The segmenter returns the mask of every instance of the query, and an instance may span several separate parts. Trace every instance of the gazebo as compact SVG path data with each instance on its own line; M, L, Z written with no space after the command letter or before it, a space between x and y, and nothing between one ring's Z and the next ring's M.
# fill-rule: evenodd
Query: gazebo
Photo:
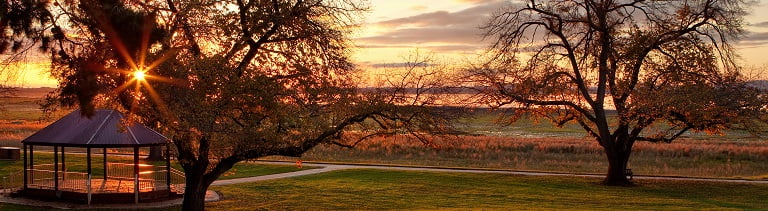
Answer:
M78 109L23 140L23 186L19 194L28 197L47 199L60 199L80 201L90 204L93 200L102 203L119 203L147 201L155 201L178 197L183 188L178 185L184 183L183 174L170 167L169 139L157 132L141 124L125 122L123 114L116 110L96 110L94 115L90 118L82 116ZM165 145L165 166L157 166L139 163L139 149L143 147L156 147ZM81 154L84 147L87 163L86 172L71 171L66 168L65 148L80 148ZM114 148L132 148L133 163L107 162L108 150ZM53 147L53 163L34 164L35 146ZM95 179L92 170L92 152L93 148L102 149L103 159L103 176ZM111 155L115 156L131 156L129 155Z

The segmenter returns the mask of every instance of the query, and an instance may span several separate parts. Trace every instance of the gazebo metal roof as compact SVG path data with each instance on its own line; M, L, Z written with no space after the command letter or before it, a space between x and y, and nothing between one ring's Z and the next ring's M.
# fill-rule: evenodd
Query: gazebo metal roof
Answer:
M131 125L126 125L121 121L125 116L121 113L114 110L100 109L95 111L95 115L89 118L82 116L79 110L73 112L60 119L32 135L22 141L23 144L32 145L91 147L136 147L158 145L163 145L168 143L169 139L157 132L139 123L128 123Z

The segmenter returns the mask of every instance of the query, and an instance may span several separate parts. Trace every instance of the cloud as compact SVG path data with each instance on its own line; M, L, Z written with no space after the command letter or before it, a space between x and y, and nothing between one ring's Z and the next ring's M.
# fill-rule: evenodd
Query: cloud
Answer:
M367 65L374 68L394 68L413 67L425 67L434 66L434 64L424 63L419 63L415 64L411 63L404 63L400 62L402 63L371 63Z
M768 41L768 32L750 32L741 40L743 41Z
M763 21L765 22L761 22L750 24L750 26L761 27L763 27L768 28L768 21Z
M463 2L473 3L474 6L463 10L454 12L444 11L434 11L408 17L393 19L374 23L377 27L389 29L389 30L380 34L373 36L358 38L357 40L364 45L372 46L395 45L419 45L427 48L431 45L437 48L459 50L473 50L479 48L484 47L488 44L482 41L482 31L479 27L485 24L494 12L511 4L507 1L495 0L460 0ZM470 45L479 47L470 48Z
M467 3L480 4L484 4L489 3L496 2L499 0L454 0L461 3Z
M433 51L444 52L463 52L480 50L486 47L485 45L469 44L447 44L425 45L409 45L387 44L382 44L378 45L358 45L357 48L414 48L425 49Z
M423 26L427 25L432 26L443 26L447 27L456 26L473 26L476 28L487 21L492 13L509 4L507 2L495 0L491 0L477 6L456 12L440 11L430 12L408 17L389 20L376 23L376 25L383 27L393 27L413 25L418 26Z
M757 42L742 42L738 43L738 47L741 49L746 49L759 48L763 48L767 46L768 46L768 41L759 41Z
M357 40L367 43L386 44L397 44L410 43L414 44L431 43L478 43L481 39L481 31L476 28L466 28L426 27L424 28L412 28L400 29L388 32L378 36L374 36L361 38Z
M741 48L753 48L766 46L768 43L768 32L748 32L742 39L738 41L737 45Z
M428 7L421 5L417 6L414 6L410 8L411 10L418 11L423 11L428 9Z

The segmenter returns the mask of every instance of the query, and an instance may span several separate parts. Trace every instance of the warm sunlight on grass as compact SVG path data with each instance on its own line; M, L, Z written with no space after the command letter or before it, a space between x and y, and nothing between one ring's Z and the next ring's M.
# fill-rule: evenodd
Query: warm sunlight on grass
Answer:
M207 208L211 210L310 210L319 208L331 210L411 210L415 209L436 210L449 208L456 209L499 209L503 210L538 209L567 210L577 209L590 210L678 210L701 209L768 209L763 201L768 195L768 186L764 185L646 180L638 180L639 187L612 187L597 185L601 178L557 177L537 177L496 174L441 173L427 172L412 172L357 169L339 171L294 178L224 186L211 187L224 195L224 201L209 203Z

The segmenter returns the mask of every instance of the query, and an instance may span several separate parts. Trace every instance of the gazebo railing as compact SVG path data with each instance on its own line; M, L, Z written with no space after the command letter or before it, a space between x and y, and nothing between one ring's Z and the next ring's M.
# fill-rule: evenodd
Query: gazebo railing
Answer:
M79 191L85 192L88 190L87 187L88 174L79 172L67 172L59 174L59 190L67 190L81 192Z
M136 191L136 182L138 182L138 192L147 192L161 190L168 190L169 186L167 182L168 173L165 167L144 164L140 164L139 168L138 181L134 174L133 164L123 163L108 163L107 168L107 177L94 177L90 178L90 193L97 193L103 192L110 193L121 192L123 193ZM31 169L27 169L28 173L28 187L53 190L57 188L54 179L55 172L52 164L43 164L41 165L36 165ZM87 173L81 172L66 171L59 170L58 175L58 190L80 192L86 193L89 192L88 184L89 180ZM171 168L171 179L170 190L177 193L183 193L185 181L183 172ZM23 174L21 171L11 175L3 180L3 188L10 187L20 189L23 185Z
M138 189L141 192L168 189L166 182L166 171L164 167L145 164L139 164ZM134 164L128 163L107 163L107 180L117 180L123 182L132 183L128 186L122 186L133 188L133 183L135 183ZM128 192L133 191L133 189L127 190ZM120 192L126 192L124 191L117 190Z
M134 164L130 163L115 163L111 162L107 164L107 176L109 180L109 178L122 179L129 179L133 180L134 176ZM164 166L156 166L148 164L139 164L139 173L146 175L148 174L142 172L153 172L166 170Z
M57 178L58 182L58 190L79 191L87 191L87 184L88 174L80 172L66 172L60 171ZM56 173L52 170L38 169L28 169L28 175L29 181L28 186L30 187L44 189L56 189L56 184L54 178Z
M183 194L185 190L186 181L184 172L171 168L171 191L181 194Z
M31 187L46 187L50 186L52 189L54 185L53 180L55 173L53 170L40 169L34 168L36 169L27 169L28 177L28 186ZM50 182L50 185L46 184Z

